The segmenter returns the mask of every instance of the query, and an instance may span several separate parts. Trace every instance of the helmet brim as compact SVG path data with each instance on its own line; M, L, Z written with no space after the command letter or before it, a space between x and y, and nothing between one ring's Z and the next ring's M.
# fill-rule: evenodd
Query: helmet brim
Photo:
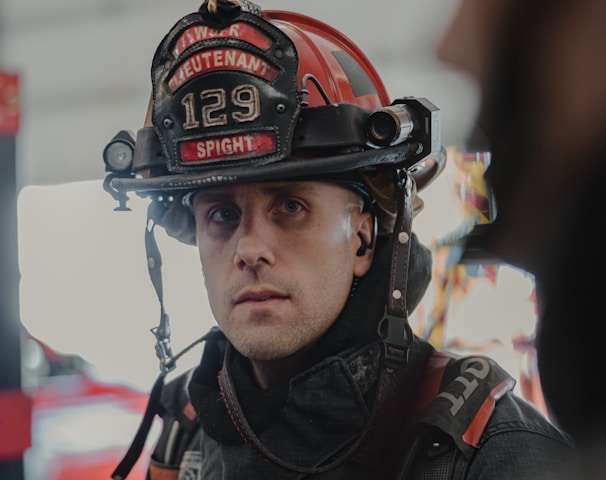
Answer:
M363 173L384 168L400 168L420 172L424 169L423 164L429 160L432 168L435 172L431 173L431 179L439 174L443 167L435 168L436 164L443 166L442 150L421 158L416 152L418 144L405 143L387 148L373 149L318 158L288 159L264 165L260 164L251 168L251 164L228 167L212 168L194 172L144 178L129 178L116 177L111 180L111 187L120 192L138 192L142 193L182 191L206 188L222 185L293 179L304 177L328 175L332 173L355 172ZM428 184L430 179L424 179L419 189Z

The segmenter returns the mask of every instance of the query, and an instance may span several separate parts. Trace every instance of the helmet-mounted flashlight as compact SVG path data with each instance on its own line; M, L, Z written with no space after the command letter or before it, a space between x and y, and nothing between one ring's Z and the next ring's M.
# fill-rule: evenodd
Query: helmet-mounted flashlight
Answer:
M400 143L408 138L414 127L413 119L408 109L405 105L399 104L380 109L372 113L369 117L367 124L367 135L372 144L379 146L388 146Z
M120 204L114 210L123 211L131 210L126 205L128 200L128 196L114 189L111 185L111 181L116 177L133 177L132 167L134 158L135 142L134 134L128 130L121 130L113 137L103 150L103 157L106 172L109 172L104 181L103 188L115 198Z
M118 132L106 146L103 152L103 159L106 166L105 170L109 172L113 172L117 173L122 172L126 172L130 173L134 157L135 141L134 134L128 130L122 130Z
M425 98L419 97L404 97L394 101L390 106L379 109L370 114L366 123L366 133L369 145L378 148L396 145L406 141L417 142L420 146L420 150L416 152L418 156L424 156L437 151L441 148L440 111L436 106Z

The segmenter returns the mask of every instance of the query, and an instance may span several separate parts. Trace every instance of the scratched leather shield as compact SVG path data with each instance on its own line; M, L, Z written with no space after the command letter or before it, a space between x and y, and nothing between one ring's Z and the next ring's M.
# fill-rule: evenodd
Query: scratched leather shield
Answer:
M167 167L170 172L199 172L226 164L231 166L272 163L288 156L295 122L301 107L297 93L298 54L292 41L277 28L256 14L241 11L228 19L193 13L180 20L163 39L155 53L152 65L153 99L152 108L152 121L168 162Z

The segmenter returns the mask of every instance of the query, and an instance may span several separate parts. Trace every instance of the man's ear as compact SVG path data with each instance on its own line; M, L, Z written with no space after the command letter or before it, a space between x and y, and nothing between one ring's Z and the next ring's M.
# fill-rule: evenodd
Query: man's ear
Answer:
M356 257L354 267L354 275L360 277L366 274L371 265L374 254L374 248L376 232L377 228L375 216L368 212L363 212L357 224L357 234L361 244L356 252Z
M368 212L362 212L363 218L361 218L357 228L358 237L360 238L361 244L356 254L358 256L363 256L367 250L370 250L374 248L375 239L377 232L377 220L376 216Z

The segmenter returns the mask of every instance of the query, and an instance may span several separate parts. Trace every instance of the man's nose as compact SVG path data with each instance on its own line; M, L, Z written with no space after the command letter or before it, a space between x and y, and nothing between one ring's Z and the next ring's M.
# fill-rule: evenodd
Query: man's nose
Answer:
M272 239L272 229L268 223L258 216L244 218L239 228L234 259L235 264L239 267L254 267L263 264L272 265L275 259L272 245L275 245L275 239Z

